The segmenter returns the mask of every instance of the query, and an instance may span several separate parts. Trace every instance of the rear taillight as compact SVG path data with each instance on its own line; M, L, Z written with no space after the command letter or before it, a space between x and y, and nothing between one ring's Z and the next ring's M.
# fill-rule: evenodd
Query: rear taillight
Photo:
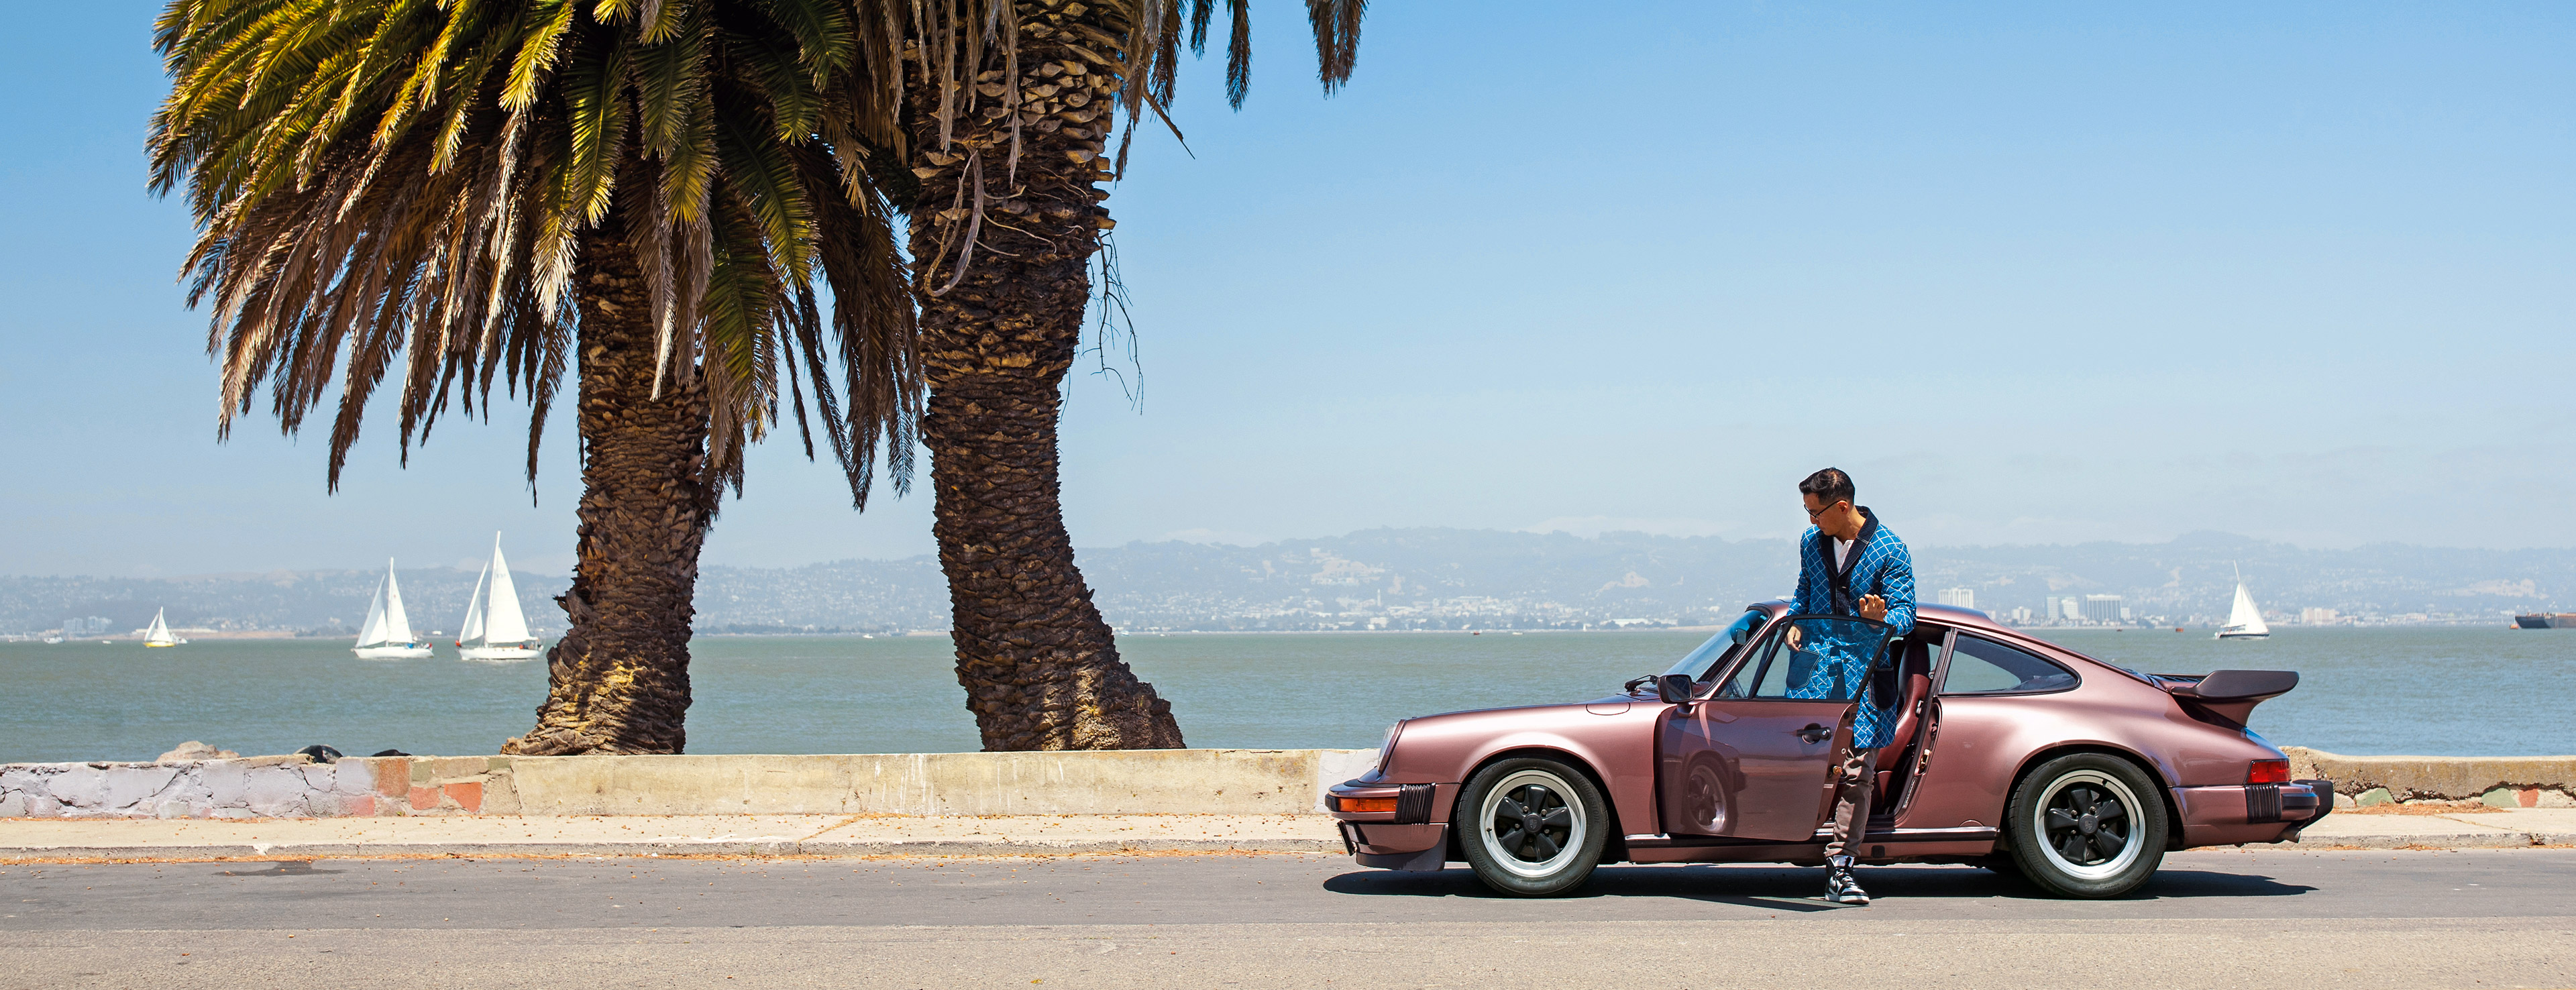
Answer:
M2289 763L2286 759L2250 761L2247 784L2275 784L2289 782Z
M1333 798L1335 810L1343 812L1363 812L1392 813L1398 810L1398 797L1350 797L1337 795Z

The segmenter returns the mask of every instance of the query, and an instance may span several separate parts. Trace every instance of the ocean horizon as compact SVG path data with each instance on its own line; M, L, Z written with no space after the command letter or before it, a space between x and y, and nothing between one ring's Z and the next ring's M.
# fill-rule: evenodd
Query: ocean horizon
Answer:
M147 760L190 739L249 754L282 753L319 743L356 756L392 748L419 755L484 755L531 727L547 681L543 660L501 665L460 662L449 652L427 660L371 661L354 658L346 638L200 640L165 650L126 642L0 643L0 685L16 704L0 732L0 762ZM1171 703L1189 746L1216 748L1372 748L1395 718L1482 707L1576 701L1612 693L1628 678L1658 672L1708 636L1702 631L1429 632L1333 636L1296 633L1128 633L1118 638L1122 656ZM2354 755L2500 756L2576 754L2576 634L2491 627L2285 628L2263 641L2213 641L2206 630L2030 629L2031 634L2101 659L2162 674L2231 668L2299 670L2300 688L2255 710L2251 728L2273 742ZM688 753L958 752L981 748L943 635L702 636L694 641Z

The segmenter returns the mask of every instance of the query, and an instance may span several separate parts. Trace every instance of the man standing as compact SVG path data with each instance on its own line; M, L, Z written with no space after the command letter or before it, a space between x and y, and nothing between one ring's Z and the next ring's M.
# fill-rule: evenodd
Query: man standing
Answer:
M1897 535L1882 527L1870 509L1855 505L1855 485L1844 471L1828 467L1809 476L1798 485L1812 527L1802 535L1800 577L1791 611L1795 614L1846 615L1887 623L1896 638L1911 633L1917 611L1910 553ZM1879 747L1890 744L1894 721L1893 700L1859 696L1851 747L1836 772L1832 840L1827 846L1829 899L1840 904L1867 905L1868 897L1853 877L1854 858L1849 852L1864 836L1875 788L1874 758ZM1827 697L1838 683L1857 696L1866 690L1876 651L1825 650L1825 664L1787 693L1793 697Z

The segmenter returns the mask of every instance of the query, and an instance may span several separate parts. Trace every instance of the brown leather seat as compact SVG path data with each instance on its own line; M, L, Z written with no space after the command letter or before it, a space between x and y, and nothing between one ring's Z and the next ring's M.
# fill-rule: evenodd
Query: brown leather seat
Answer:
M1903 751L1909 747L1920 723L1919 710L1928 691L1933 662L1938 658L1939 643L1920 639L1911 639L1904 644L1896 666L1894 685L1897 689L1896 720L1890 742L1877 757L1877 769L1884 771L1899 765Z
M1919 710L1930 689L1930 677L1923 673L1910 673L1905 676L1898 713L1890 745L1881 748L1876 755L1875 770L1882 772L1894 771L1901 764L1901 760L1920 723Z

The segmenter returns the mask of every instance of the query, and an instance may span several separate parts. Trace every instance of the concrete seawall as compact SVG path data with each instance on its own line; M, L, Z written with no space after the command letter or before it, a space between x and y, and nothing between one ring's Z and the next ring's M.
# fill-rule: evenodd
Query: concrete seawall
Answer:
M165 763L65 763L0 765L0 817L200 818L299 818L467 815L869 814L919 816L1176 814L1285 815L1321 813L1323 788L1366 772L1375 760L1375 750L1193 750L837 755L702 755L582 757L353 757L318 765L299 755Z
M2348 756L2299 747L2286 747L2293 779L2334 779L2338 795L2364 806L2412 801L2477 800L2499 807L2576 807L2576 756L2504 757Z
M0 765L0 818L315 818L456 815L782 815L815 814L919 816L1141 815L1300 815L1321 813L1323 788L1366 772L1376 756L1373 750L1196 750L838 755L703 755L587 757L355 757L318 765L299 755L162 763L65 763ZM2479 800L2502 807L2576 807L2576 757L2354 757L2291 747L2294 777L2334 779L2340 796L2360 805L2423 800Z

